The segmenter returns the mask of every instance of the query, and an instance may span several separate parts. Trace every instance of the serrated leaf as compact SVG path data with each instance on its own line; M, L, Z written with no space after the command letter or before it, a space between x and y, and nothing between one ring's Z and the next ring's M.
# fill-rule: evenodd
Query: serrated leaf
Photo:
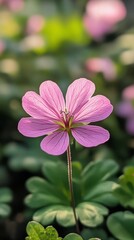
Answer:
M134 238L134 214L128 211L124 211L126 212L117 212L112 214L108 217L107 224L109 231L119 240L133 240Z

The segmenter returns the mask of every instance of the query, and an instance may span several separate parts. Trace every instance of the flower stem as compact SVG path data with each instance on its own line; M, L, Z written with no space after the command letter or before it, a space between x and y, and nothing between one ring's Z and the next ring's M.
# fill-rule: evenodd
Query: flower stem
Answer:
M68 177L69 187L71 199L71 204L73 211L75 221L77 233L81 234L80 233L80 232L77 218L75 208L75 202L73 189L72 176L72 166L71 153L70 144L67 149L67 153L68 169Z

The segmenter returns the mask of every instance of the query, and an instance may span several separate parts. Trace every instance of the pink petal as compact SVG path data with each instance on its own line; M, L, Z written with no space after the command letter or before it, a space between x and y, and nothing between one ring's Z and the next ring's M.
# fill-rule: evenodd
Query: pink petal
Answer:
M104 119L108 117L111 113L113 109L113 107L110 102L109 99L104 96L100 95L97 95L93 97L89 99L89 100L77 114L75 114L74 118L74 122L89 122L87 123L99 121Z
M108 141L110 136L108 131L101 127L90 125L86 125L88 126L84 126L72 129L72 134L76 141L80 144L86 147L94 147L99 145L107 141Z
M55 124L50 122L46 122L46 121L41 119L27 118L23 118L19 121L18 125L18 129L21 134L28 137L37 137L45 135L51 133L59 128L59 126Z
M60 112L65 110L65 103L63 95L60 89L56 83L52 81L48 81L50 80L43 82L40 86L40 94L44 101L47 107L53 111L57 115L60 117Z
M66 95L66 107L69 112L73 115L79 111L86 103L90 97L91 97L95 90L95 86L93 82L84 78L80 78L80 79L75 80L68 88Z
M42 140L41 145L41 149L49 154L54 155L60 155L64 153L66 151L69 144L69 137L67 132L65 131L58 131L56 132L55 132L49 135Z
M47 106L46 105L43 99L36 93L32 91L29 91L23 96L22 101L22 105L24 109L28 114L34 118L41 119L47 119L48 121L48 117L50 119L58 119L58 118L54 111L53 111Z

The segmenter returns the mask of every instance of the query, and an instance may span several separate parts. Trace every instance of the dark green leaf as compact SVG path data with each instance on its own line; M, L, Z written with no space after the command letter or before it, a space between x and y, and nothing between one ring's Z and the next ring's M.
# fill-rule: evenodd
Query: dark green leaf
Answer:
M108 217L107 224L108 228L113 235L119 240L133 240L134 238L134 214L128 211L124 211L126 212L117 212L112 214Z

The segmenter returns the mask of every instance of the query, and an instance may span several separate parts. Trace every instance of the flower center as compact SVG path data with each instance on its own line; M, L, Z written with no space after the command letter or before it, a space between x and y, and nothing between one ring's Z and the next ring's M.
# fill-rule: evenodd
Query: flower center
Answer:
M69 113L67 109L63 110L65 111L61 110L60 112L61 116L61 121L56 121L56 123L60 126L60 130L67 131L69 132L71 128L73 121L73 116Z

